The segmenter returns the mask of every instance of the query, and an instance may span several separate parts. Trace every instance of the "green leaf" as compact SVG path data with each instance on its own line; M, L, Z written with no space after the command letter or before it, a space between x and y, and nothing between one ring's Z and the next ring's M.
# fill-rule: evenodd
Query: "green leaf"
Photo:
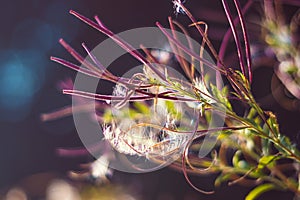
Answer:
M252 119L257 116L257 112L255 108L252 107L249 111L249 112L247 116L248 119Z
M142 114L150 114L150 112L149 108L145 103L139 102L134 102L134 106L137 110L139 112Z
M238 150L238 152L237 150L232 158L232 163L235 168L239 168L240 155L241 156L242 155L242 151L240 150Z
M103 117L104 124L105 123L111 123L111 122L113 118L112 111L108 109L106 110L105 111L102 117Z
M127 111L122 110L122 116L125 118L127 118L136 119L140 114L141 113L133 109L130 109Z
M280 135L279 134L279 127L276 116L271 112L267 112L268 117L269 115L269 120L268 118L267 122L272 130L272 131L275 135L276 136Z
M270 155L271 143L271 141L269 139L265 138L261 138L262 150L263 156L267 156ZM270 135L270 131L266 123L263 126L263 132L269 135Z
M228 139L228 135L229 137L232 133L232 131L230 130L222 130L224 131L220 131L217 137L218 140L224 142L227 137Z
M259 117L255 117L254 119L252 118L244 118L244 120L250 123L257 129L261 131L263 131L263 128L262 130L260 123L261 125L261 121Z
M254 120L255 125L256 123L257 129L258 127L261 131L262 130L260 125L262 122L261 118L259 117L255 117Z
M293 150L294 147L290 139L284 135L279 134L277 137L278 138L280 143L287 148L291 150ZM282 147L275 144L275 146L279 152L286 154L287 152L283 149L282 148Z
M222 92L223 96L226 96L227 97L229 93L229 90L227 86L225 86L222 88Z
M262 148L262 153L264 156L268 156L270 153L271 143L269 139L262 138L261 140Z
M258 170L260 170L267 166L270 166L271 167L275 165L275 161L279 158L277 155L268 155L266 156L262 156L264 157L260 158L259 163L257 167Z
M176 115L180 114L178 112L178 108L177 110L175 103L172 101L165 101L165 105L167 109L168 113L170 113L176 116Z
M211 84L210 83L210 87L214 98L215 98L225 106L228 110L232 111L232 107L230 102L227 97L228 95L228 88L226 87L222 88L222 90L219 90L215 85Z
M230 93L239 99L242 99L242 96L235 92L232 92Z
M216 178L214 183L215 187L219 187L222 183L227 181L231 179L232 175L231 173L222 173Z
M245 199L246 200L254 200L264 193L271 190L276 189L276 186L270 183L265 183L267 184L263 184L258 186L248 193L248 194Z
M233 75L235 76L233 77L237 83L240 83L237 85L242 86L247 90L250 91L250 87L248 79L245 77L241 71L235 70ZM248 97L244 96L245 99L248 99L246 98Z

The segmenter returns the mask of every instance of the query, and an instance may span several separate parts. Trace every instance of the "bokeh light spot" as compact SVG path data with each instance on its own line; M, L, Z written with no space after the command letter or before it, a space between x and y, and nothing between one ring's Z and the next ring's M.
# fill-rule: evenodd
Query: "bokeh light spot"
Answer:
M14 30L12 37L12 47L16 49L37 48L35 49L44 50L48 50L52 47L55 42L54 40L52 27L48 24L47 23L37 19L27 19L18 24Z
M0 52L0 61L1 65L0 72L0 108L2 112L0 114L0 118L10 121L18 121L24 118L29 112L35 95L40 89L43 84L45 77L45 69L43 60L41 54L33 50L21 51L13 51L11 50L9 51Z
M1 101L2 105L9 109L9 108L18 107L23 105L30 101L32 95L33 85L33 81L31 72L25 68L22 64L14 61L11 61L5 65L3 70L1 74L0 84L2 85L1 90L1 97L2 95Z

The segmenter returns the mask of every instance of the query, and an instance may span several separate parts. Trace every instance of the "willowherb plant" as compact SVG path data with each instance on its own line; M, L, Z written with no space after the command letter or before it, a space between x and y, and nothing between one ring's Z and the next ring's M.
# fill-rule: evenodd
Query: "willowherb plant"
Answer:
M214 191L203 191L191 182L188 174L219 174L215 181L215 187L225 182L230 185L237 184L252 186L256 186L245 199L253 199L265 192L273 189L293 192L300 195L298 171L300 159L300 152L288 137L280 133L276 117L272 112L263 110L255 100L251 92L252 71L251 66L251 56L247 31L243 14L253 1L249 1L242 9L238 0L233 0L238 17L234 20L226 0L222 0L223 5L230 27L236 46L240 70L234 70L224 65L222 59L225 49L224 45L218 53L207 36L207 24L201 21L197 21L180 0L173 0L176 12L185 14L191 21L191 27L196 28L202 39L198 55L191 46L185 46L179 39L174 27L178 27L187 36L187 29L169 17L171 31L167 31L159 22L155 23L167 39L176 59L185 74L186 79L180 78L172 73L165 67L165 59L161 59L153 49L148 49L141 46L142 52L138 51L107 28L96 15L95 22L74 11L69 12L84 22L112 39L121 47L144 65L143 72L133 74L130 78L118 77L106 69L84 44L83 45L91 61L85 59L61 39L60 42L66 49L84 68L60 58L51 57L52 60L86 75L110 81L116 84L112 95L96 94L69 88L63 90L64 94L72 95L76 97L92 99L96 101L95 106L99 114L96 118L103 128L103 133L106 146L104 156L106 164L109 159L115 159L114 152L132 156L142 157L153 162L163 165L167 162L171 168L181 170L189 184L198 191L210 194ZM236 113L231 104L232 99L241 101L245 106L245 114L241 116ZM66 109L54 113L43 115L44 121L70 114L71 110ZM84 104L73 108L73 112L82 111L90 112L92 108ZM216 64L208 60L202 55L206 47L214 57ZM233 91L229 91L229 87L220 85L222 76L227 79ZM62 154L80 154L82 150L61 150ZM224 120L224 125L211 127L219 117ZM202 66L210 68L216 75L216 80L208 81L214 75ZM237 29L237 24L241 25L241 35ZM190 57L191 63L185 59L185 54ZM96 171L94 177L100 176L96 169L90 168ZM208 144L212 140L205 140L213 137L213 145ZM162 52L164 56L171 57L169 53ZM138 170L143 170L138 166L134 166ZM108 170L102 170L101 176ZM115 152L110 151L111 147ZM296 175L291 176L290 172Z

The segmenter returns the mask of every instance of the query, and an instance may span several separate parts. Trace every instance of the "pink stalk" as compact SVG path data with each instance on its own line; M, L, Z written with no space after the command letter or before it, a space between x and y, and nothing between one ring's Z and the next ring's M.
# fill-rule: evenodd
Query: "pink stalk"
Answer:
M102 109L106 107L106 105L104 104L96 103L98 104L86 103L85 104L73 106L69 106L53 112L41 115L41 120L44 121L48 121L55 120L59 118L61 118L72 115L72 114L82 112L90 112L96 109Z
M192 99L176 96L171 96L165 95L165 92L156 94L150 93L143 90L136 90L136 92L150 96L153 98L158 98L170 100L174 101L189 102L202 102L199 100Z
M150 100L154 98L158 98L176 101L189 102L198 102L198 100L185 98L184 97L168 96L164 93L154 94L146 92L147 91L139 90L137 88L136 92L143 94L145 95L141 96L131 96L129 99L129 101L141 101ZM104 95L86 92L82 91L74 90L63 90L64 95L65 94L77 96L95 100L104 101L117 100L119 101L124 99L124 97L122 96Z
M227 18L231 28L234 39L236 44L238 57L239 58L240 66L242 72L245 77L246 75L245 71L246 71L243 59L242 51L242 47L241 46L239 37L237 33L236 26L235 28L234 22L232 18L232 16L229 9L227 2L224 1L226 0L222 0L222 2L225 12Z
M62 39L60 39L59 42L76 60L85 66L89 69L93 71L97 74L102 75L100 74L104 73L97 68L87 61L85 61L85 59L78 53L67 43Z
M225 70L225 73L223 74L226 74L226 68L225 67L222 60L218 55L215 49L208 38L208 37L205 31L203 31L201 27L198 24L196 20L193 16L189 11L189 10L185 8L185 7L181 2L180 4L181 8L182 8L189 18L191 20L202 37L203 39L202 43L204 47L204 43L206 43L208 47L217 61L218 65L218 68ZM220 72L216 70L216 83L218 88L222 87L221 86L222 78ZM200 62L202 65L204 64Z
M99 78L98 74L97 74L94 72L88 69L82 68L72 63L62 59L55 57L50 57L51 60L60 64L74 70L84 74L90 76L94 77Z
M194 77L193 76L191 73L191 72L187 63L184 59L182 55L182 52L178 49L176 47L174 44L174 43L169 42L171 48L175 54L176 60L179 62L181 67L185 73L190 79L191 80L193 80ZM170 16L168 19L170 27L173 36L177 41L178 39L175 30L174 23ZM191 47L190 42L188 39L189 47ZM184 32L185 35L187 35L187 32ZM182 31L186 31L183 29L182 27ZM188 38L187 36L186 38Z
M205 191L201 189L194 185L190 179L189 175L188 175L186 166L187 158L188 151L190 146L194 140L196 135L199 124L200 117L200 113L198 113L196 121L194 130L193 131L193 135L189 141L186 145L184 149L184 152L182 156L182 167L184 176L189 185L197 191L206 194L212 194L215 192L213 191Z
M118 96L108 95L104 95L92 93L82 91L74 90L63 90L63 94L68 94L70 95L82 97L95 100L104 101L119 100L119 101L124 99L124 97ZM130 101L143 101L152 99L152 97L146 96L131 96L130 99Z
M204 39L202 39L200 50L200 54L199 52L200 57L203 57L203 54L205 49L205 45L206 43ZM199 22L197 22L197 24L194 25L198 25L204 25L204 33L207 37L208 27L208 26L205 22L201 21ZM204 63L200 62L200 68L201 78L204 83L205 83L204 76L204 69L203 64ZM219 72L217 71L215 72L219 74ZM192 26L195 24L191 24L193 25L189 25Z
M113 82L117 82L118 81L117 77L113 76L114 77L109 76L106 72L106 70L105 71L101 71L100 69L96 67L86 60L78 53L67 43L62 39L59 40L59 41L62 46L79 62L90 70L94 72L94 73L98 75L98 78L103 76L104 79L109 80ZM106 69L104 68L102 65L102 68ZM101 69L101 66L99 66L100 67Z
M219 71L223 74L226 74L226 72L222 69L219 68L214 64L205 59L200 57L200 56L193 52L183 45L178 41L170 34L165 30L159 22L156 22L156 24L158 27L168 39L172 42L178 46L176 47L178 47L184 51L188 54L192 56L197 60L204 63L205 64L215 70Z
M85 50L88 54L89 56L99 69L109 76L116 78L116 77L107 70L100 62L96 57L95 55L91 53L91 52L88 48L83 42L82 45Z
M213 55L218 62L222 62L219 58L212 44L208 38L207 34L205 34L205 33L199 25L198 25L196 20L186 7L180 2L177 2L181 5L180 6L187 15L192 22L192 23L196 25L195 26L198 31L207 45Z
M226 31L226 32L224 36L220 47L218 57L219 55L220 60L224 60L225 53L228 45L229 40L231 36L231 32L232 32L230 28ZM246 5L243 7L242 11L241 11L243 15L247 12L253 3L253 1L251 0L249 1L248 1ZM236 27L237 23L238 25L239 19L237 16L234 20L234 24ZM220 64L221 63L218 63L218 67Z
M103 74L106 78L107 80L111 80L112 82L116 82L121 83L129 87L130 87L129 80L129 79L118 77L114 75L105 68L96 57L95 55L91 53L91 52L88 48L83 42L82 45L85 50L88 54L89 56L96 65L97 66L98 66Z
M97 16L95 16L97 23L91 20L72 10L71 9L70 13L90 26L101 32L106 35L112 39L121 47L129 53L135 58L142 63L147 66L160 77L163 81L167 82L167 81L163 74L155 68L152 64L148 62L146 58L142 55L135 49L129 44L116 35L104 26Z
M60 42L65 49L79 62L83 65L87 67L87 69L85 68L80 67L74 64L59 58L53 57L49 58L52 60L74 70L93 77L100 78L111 81L112 82L117 83L117 82L122 84L129 88L135 88L136 85L125 82L129 80L123 78L117 77L112 74L106 70L104 66L97 60L95 56L90 53L87 47L83 44L83 46L88 53L89 55L93 57L92 60L95 60L96 63L100 69L99 69L86 60L69 45L62 39L60 39ZM102 71L99 70L101 69Z
M236 0L234 0L235 5L236 7L240 22L242 31L243 33L245 47L245 51L247 63L247 64L249 79L250 84L252 81L252 68L250 47L249 42L248 35L246 30L245 21L243 15L242 11L241 13L241 8L239 2Z
M60 148L56 150L58 155L61 156L67 157L71 157L86 156L90 154L86 148L74 149L68 149Z
M104 148L106 148L102 146L106 144L97 143L87 148L71 148L69 149L65 148L61 148L57 149L57 154L61 156L69 157L73 157L84 156L90 155L90 151L97 152ZM89 152L88 149L90 150Z
M251 56L249 42L248 36L247 33L243 16L246 13L253 3L253 1L251 0L249 0L245 6L241 10L239 3L235 0L234 0L236 8L238 13L238 17L235 18L233 23L235 27L239 21L241 22L241 26L243 34L245 47L246 48L245 53L246 53L247 65L249 79L250 84L252 80L252 75ZM230 27L225 34L224 39L223 39L220 47L219 54L220 60L224 60L225 52L230 38L232 31ZM218 77L221 77L219 76L221 75L217 74ZM220 66L220 63L218 63L218 66Z

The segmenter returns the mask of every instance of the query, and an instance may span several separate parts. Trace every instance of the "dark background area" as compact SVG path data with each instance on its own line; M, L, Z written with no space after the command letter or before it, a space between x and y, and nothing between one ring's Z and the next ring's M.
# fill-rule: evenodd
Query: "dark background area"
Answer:
M0 22L1 26L0 37L0 123L1 130L0 149L0 187L3 194L10 188L23 182L27 184L42 184L47 179L35 180L29 183L26 178L34 174L43 173L49 173L54 176L64 177L67 170L76 168L79 162L85 162L90 158L61 158L54 151L59 147L73 147L81 145L71 117L61 119L45 123L40 120L40 115L71 104L71 99L56 88L59 81L69 78L74 78L74 72L50 61L48 57L52 55L72 60L71 58L59 44L58 39L63 38L82 53L81 43L85 42L92 48L107 38L67 13L71 8L89 17L93 17L97 13L102 21L116 33L130 29L141 27L154 26L156 21L160 21L163 25L167 26L167 17L172 16L184 24L188 24L185 15L175 16L171 0L130 0L126 1L114 0L107 1L97 0L55 0L51 1L39 0L13 0L1 2L0 7ZM129 174L118 172L113 176L112 181L120 184L137 186L139 195L144 199L242 199L250 189L236 186L216 188L216 194L209 196L197 193L186 182L182 174L168 169L165 169L145 174ZM264 102L264 108L275 112L278 116L282 132L289 135L294 141L299 130L299 111L288 111L278 105L275 100L270 97L270 82L272 75L272 68L260 68L255 71L253 84L254 92L258 99L263 99L268 95L268 100ZM210 24L209 34L218 49L219 42L228 26L220 1L214 0L188 0L186 6L194 13L196 18L204 20ZM210 190L213 182L210 177L192 177L196 184ZM264 199L292 199L292 194L287 193L273 192L266 195ZM260 7L256 6L252 11L259 14ZM252 24L253 30L259 31L259 28ZM231 66L236 64L229 60ZM229 48L235 51L234 46Z

